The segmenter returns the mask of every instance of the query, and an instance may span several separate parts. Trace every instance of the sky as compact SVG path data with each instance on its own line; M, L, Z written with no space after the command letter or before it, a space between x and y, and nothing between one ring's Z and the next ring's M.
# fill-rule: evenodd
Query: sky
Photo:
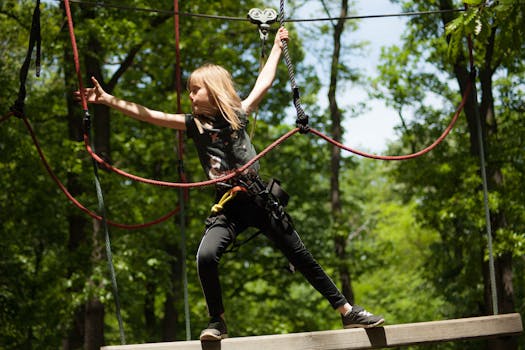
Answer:
M338 103L342 109L349 104L354 105L360 102L365 102L369 110L354 118L347 118L344 123L345 133L344 145L364 151L375 153L380 153L386 150L387 142L397 138L394 129L400 120L395 111L385 106L383 102L370 99L362 87L350 87L344 91L344 94L338 96ZM352 62L348 62L352 68L364 70L368 76L377 76L375 67L379 62L380 47L398 43L405 26L406 17L389 17L385 18L376 18L359 20L359 30L349 33L351 42L369 41L366 57L355 56L351 58ZM358 15L392 14L401 12L399 5L392 4L389 0L353 0L354 8L349 10ZM327 16L321 5L321 0L309 0L294 17L301 18L318 18ZM297 26L305 47L316 44L311 42L314 39L306 35L313 22L297 22ZM318 103L323 109L328 106L326 88L320 92ZM306 50L306 61L315 65L319 65L315 52ZM278 11L280 6L280 0L270 0L267 6ZM326 71L319 70L318 74L322 81L328 82L330 74ZM288 15L286 5L285 1L285 15ZM54 2L54 0L44 0L43 2ZM296 72L297 76L301 72Z
M380 153L386 150L387 142L397 139L394 128L399 122L399 118L394 110L385 106L382 101L371 100L361 86L344 90L344 94L338 96L339 107L344 108L345 104L356 104L360 102L365 102L369 110L354 118L347 118L344 123L345 131L344 145L371 153ZM355 32L350 33L352 42L368 41L369 45L366 49L367 54L363 57L352 57L352 62L347 62L352 67L366 71L367 76L377 76L376 66L379 62L380 47L399 43L401 35L405 27L406 17L388 17L386 18L376 18L359 20L359 29ZM354 12L358 15L371 15L400 13L402 9L397 5L393 4L388 0L354 0ZM299 13L293 15L302 18L315 18L326 17L326 13L320 6L321 1L314 1L310 3L320 5L317 7L308 5ZM303 33L303 45L308 46L310 38L305 34L312 22L299 22L298 26L299 34ZM320 93L319 104L323 107L327 107L326 89ZM307 51L307 61L318 65L317 58L313 57L317 53ZM321 80L329 81L329 73L318 70ZM279 1L274 1L275 10L279 10Z

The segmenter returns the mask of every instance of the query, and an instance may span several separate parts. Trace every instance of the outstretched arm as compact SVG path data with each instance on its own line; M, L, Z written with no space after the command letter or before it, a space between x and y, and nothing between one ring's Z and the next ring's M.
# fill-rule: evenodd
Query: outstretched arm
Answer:
M156 125L181 130L185 130L185 118L184 114L171 114L159 111L153 110L133 102L126 101L116 97L104 91L97 80L93 76L91 79L93 83L94 87L85 89L86 101L91 103L102 104L115 109L130 117ZM80 92L76 91L75 95L78 100L80 97Z
M252 90L247 98L242 101L242 107L245 113L249 114L255 110L272 84L276 74L278 64L280 60L283 45L281 40L288 40L288 32L284 27L280 27L275 37L274 43L270 54L263 68L260 73Z

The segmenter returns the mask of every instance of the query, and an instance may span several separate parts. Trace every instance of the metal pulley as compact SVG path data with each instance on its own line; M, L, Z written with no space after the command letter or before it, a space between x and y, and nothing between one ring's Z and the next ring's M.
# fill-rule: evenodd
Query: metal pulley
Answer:
M247 17L253 23L258 25L261 40L265 42L268 38L268 32L271 24L277 21L277 13L274 9L268 8L262 10L258 8L253 8L249 10Z

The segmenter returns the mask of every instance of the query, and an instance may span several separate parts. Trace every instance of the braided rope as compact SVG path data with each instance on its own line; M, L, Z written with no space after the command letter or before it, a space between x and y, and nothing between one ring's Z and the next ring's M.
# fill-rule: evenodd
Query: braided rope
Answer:
M441 136L437 139L429 146L418 152L406 155L390 156L384 156L362 152L346 146L315 129L311 129L308 124L308 118L302 108L299 96L299 91L296 82L292 63L289 55L287 42L283 39L283 52L287 67L294 95L294 104L297 111L297 123L300 129L301 133L311 132L340 148L368 158L384 160L404 160L418 157L430 151L443 141L457 121L460 113L463 109L467 99L473 87L473 79L469 80L469 84L466 88L460 104L449 125L444 131ZM284 27L284 0L280 0L280 9L279 18L280 26ZM471 44L469 46L469 51L471 70L473 70L473 57Z
M288 70L289 78L292 87L293 97L293 101L297 114L297 122L301 128L301 132L303 133L308 131L308 118L301 105L299 90L296 83L294 69L292 61L290 57L288 48L288 44L286 40L282 40L283 49L283 53L286 64ZM284 0L281 0L280 3L279 21L281 27L284 27Z

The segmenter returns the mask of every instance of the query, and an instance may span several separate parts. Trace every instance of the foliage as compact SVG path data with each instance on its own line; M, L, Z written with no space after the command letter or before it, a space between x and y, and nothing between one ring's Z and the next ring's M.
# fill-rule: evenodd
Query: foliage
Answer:
M342 161L342 220L335 224L330 218L329 177L329 146L310 135L296 135L261 159L262 176L279 178L292 197L288 209L304 242L331 277L341 265L350 267L358 303L386 316L389 323L411 322L478 313L482 292L480 262L485 256L480 186L476 161L467 151L468 132L463 121L436 151L415 161L393 164L345 157ZM103 302L105 342L115 344L120 341L113 293L107 268L102 233L94 229L92 220L67 200L39 163L38 155L21 119L12 117L0 123L0 251L0 347L7 349L58 348L83 348L85 305L93 299ZM213 188L191 189L184 213L185 241L182 237L178 215L159 225L131 231L110 227L110 233L127 343L162 342L166 319L172 311L176 322L175 339L185 339L184 303L181 270L183 245L187 253L188 288L192 338L196 338L207 317L194 259L213 195ZM165 2L129 0L118 4L123 6L168 9L164 12L134 11L94 4L72 4L84 83L89 85L86 61L101 63L102 81L115 94L159 110L176 111L174 22ZM339 317L301 275L287 272L288 263L261 234L223 259L221 269L229 328L234 336L334 329L340 327ZM490 195L491 207L504 209L510 226L496 234L495 254L511 252L515 257L515 299L524 300L523 251L524 194L520 190L523 180L523 128L519 122L523 109L523 63L520 54L508 54L523 42L510 34L523 30L503 13L521 13L508 1L501 2L498 8L475 3L449 28L451 36L472 32L482 38L486 26L501 26L498 56L503 67L496 78L499 137L493 140L490 162L501 166L506 186ZM81 121L80 111L70 112L66 102L76 88L63 12L57 3L42 2L43 76L37 79L30 72L25 110L45 155L58 178L70 188L82 187L74 196L89 209L96 211L97 200L93 183L93 165L81 142L75 141L70 121ZM385 51L379 95L403 115L410 110L420 116L410 121L391 151L408 151L436 138L460 98L450 85L448 48L438 24L417 18L404 46ZM242 96L250 90L258 70L261 46L256 28L251 24L181 16L182 111L190 110L184 89L188 73L207 60L230 67ZM111 111L109 126L111 160L115 165L136 175L179 182L175 133L134 121ZM107 171L99 170L109 220L135 224L153 220L178 206L181 191L136 183ZM25 57L34 1L5 1L0 4L0 49L1 115L17 97L18 69ZM259 151L291 128L289 81L285 65L281 64L275 84L259 110L254 142ZM312 124L326 131L328 118L316 101L324 75L303 61L305 49L292 24L287 24L292 36L290 50L302 91L302 99ZM203 13L243 17L245 8L266 6L260 1L184 1L180 12ZM204 178L191 143L185 139L184 165L189 182ZM336 257L333 237L347 237L349 244L344 260ZM347 64L339 70L346 81L364 81L362 77ZM443 102L442 108L432 108L424 103L429 94ZM439 73L417 69L423 60L440 69ZM71 226L79 222L84 236L73 236ZM355 53L363 44L344 44ZM430 8L435 2L423 2L421 9ZM349 118L360 108L349 106ZM100 115L91 107L94 122ZM483 23L478 33L472 23ZM239 240L248 238L252 231L243 233ZM322 36L326 28L320 28L316 35Z
M403 46L384 50L381 76L378 80L386 88L379 95L386 98L398 111L405 123L400 129L401 141L391 146L391 151L398 153L418 150L435 141L449 121L461 97L456 88L458 68L468 60L468 43L465 39L469 34L473 43L474 63L480 71L481 91L480 111L491 111L486 116L482 114L487 160L487 173L497 175L499 168L502 175L489 178L490 183L488 200L493 224L505 222L505 227L493 229L495 259L513 255L515 277L508 284L515 286L514 303L517 310L523 310L522 270L523 218L516 213L523 210L524 201L515 181L522 178L522 137L515 134L524 132L522 124L516 120L523 91L523 35L508 35L523 32L523 7L512 1L496 2L469 1L467 10L453 16L412 18L404 35ZM476 134L463 115L458 124L451 134L432 152L414 161L398 163L394 172L399 190L407 201L415 201L418 222L423 228L438 230L440 238L431 245L432 254L428 256L426 278L434 281L435 286L441 288L444 303L440 311L444 317L485 314L489 308L484 297L487 293L484 277L488 256L482 186L477 155L472 151ZM439 1L426 2L402 1L405 11L426 11L438 8ZM438 108L432 107L427 101L443 100ZM509 99L509 85L515 91ZM442 28L442 21L446 22L446 32ZM460 4L450 1L447 5ZM489 96L494 96L493 105Z

